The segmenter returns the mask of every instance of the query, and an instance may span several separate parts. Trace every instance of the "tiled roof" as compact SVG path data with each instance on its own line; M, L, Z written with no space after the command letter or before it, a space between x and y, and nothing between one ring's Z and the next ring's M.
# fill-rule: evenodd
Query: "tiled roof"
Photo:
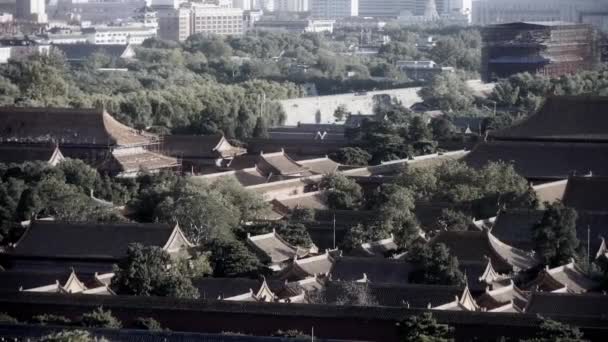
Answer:
M103 110L91 109L43 108L30 108L0 107L0 141L5 142L34 143L54 142L60 144L118 146L147 145L157 140L156 136L138 131L120 123Z
M538 314L550 318L554 316L568 316L597 317L606 318L608 314L608 295L602 294L578 294L560 293L538 292L533 292L525 311L527 314Z
M443 231L429 242L435 244L444 243L449 249L451 254L464 263L485 262L486 258L490 258L492 265L498 272L507 273L512 269L523 270L529 269L535 266L538 262L526 252L515 249L499 241L487 231Z
M179 163L177 159L172 157L166 156L146 150L142 148L129 148L129 150L133 149L133 151L126 151L124 152L119 149L113 151L112 155L113 159L109 162L99 168L106 169L113 171L116 170L123 173L131 173L138 172L142 170L148 170L152 171L162 169L178 167Z
M16 256L33 256L51 258L85 258L120 259L126 255L128 245L132 243L140 243L146 246L153 246L164 247L176 231L173 227L162 224L110 224L40 221L35 221L29 228L18 242L12 253Z
M246 153L245 149L233 146L221 135L208 135L204 136L186 135L168 135L163 138L162 148L163 152L174 157L185 158L209 158L232 157Z
M478 144L464 159L465 163L474 168L482 168L490 162L501 161L511 163L519 174L529 179L556 180L565 179L574 174L585 175L591 172L595 175L608 175L608 159L604 156L608 155L608 144L598 143L534 142L520 141L492 141Z
M403 261L391 259L362 257L339 257L334 264L329 275L333 281L359 281L365 279L375 284L408 284L410 274L414 269L414 265Z
M492 310L503 306L509 303L512 303L521 310L525 308L528 302L529 296L512 283L510 285L490 291L487 291L476 299L479 306L488 310Z
M566 206L571 207L579 211L608 212L608 177L571 177L568 181L564 196L563 201ZM608 154L604 158L608 160Z
M54 285L64 286L71 277L75 276L78 281L88 289L94 289L104 287L109 284L104 283L93 274L87 273L77 273L73 271L64 270L66 271L48 271L43 272L37 271L10 271L0 272L0 291L9 292L16 292L48 287Z
M533 189L537 197L539 202L542 204L546 202L552 203L558 200L563 200L564 194L569 180L561 180L559 181L551 182L533 186Z
M292 246L278 236L274 231L270 233L254 236L248 235L247 242L255 248L255 249L272 263L277 264L287 261L293 258L297 255L304 254L304 251L300 252L297 247Z
M306 208L307 209L316 209L325 210L328 208L325 202L326 200L325 195L320 191L315 192L310 192L287 197L279 199L273 200L280 208L289 210Z
M428 285L407 284L403 285L391 284L379 284L371 282L369 283L356 283L355 286L367 287L372 298L381 306L409 307L410 308L426 308L442 305L451 302L463 293L463 288L452 286ZM342 282L332 281L326 286L324 295L328 303L334 303L341 297L345 295L345 289Z
M583 293L598 288L599 284L588 276L573 262L566 265L556 267L551 269L547 268L539 273L536 279L526 285L526 288L532 291L536 290L550 292L559 290L565 287L569 293Z
M299 164L306 168L310 171L316 174L323 174L321 175L330 174L335 172L340 168L340 164L326 157L322 158L312 159L298 161Z
M545 141L599 141L604 142L608 141L608 118L605 114L608 110L608 97L576 96L557 96L548 98L542 108L535 114L518 124L501 130L490 132L490 138L500 140L522 140Z
M381 257L385 257L387 253L396 251L399 248L395 242L394 238L391 233L391 237L377 241L367 242L360 244L355 252L362 256Z
M294 161L282 151L281 152L269 153L265 154L261 153L257 163L257 168L267 175L280 175L284 176L299 175L308 171L306 168Z
M281 278L292 280L299 280L319 275L324 275L329 274L335 261L334 257L326 251L326 253L319 255L295 260L288 269L287 268Z
M0 144L0 163L10 164L12 163L19 164L30 161L52 162L53 157L58 161L62 161L63 156L58 148L50 144L48 145L3 144Z
M543 211L539 210L509 210L501 212L498 216L492 229L492 235L507 244L525 250L533 250L532 229L543 217ZM592 255L598 252L602 244L602 238L608 237L608 212L594 212L578 211L578 216L576 226L577 236L580 241L586 241L589 233L590 243L590 247Z

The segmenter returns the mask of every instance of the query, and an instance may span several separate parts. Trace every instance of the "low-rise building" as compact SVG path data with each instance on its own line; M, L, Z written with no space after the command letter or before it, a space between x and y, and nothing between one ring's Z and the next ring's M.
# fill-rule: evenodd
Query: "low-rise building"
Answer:
M454 72L454 67L443 67L439 65L433 61L416 61L418 60L407 61L403 61L397 61L396 64L397 69L398 69L410 79L416 81L429 81L433 79L436 75L443 73L450 72Z
M333 33L334 20L310 20L306 19L290 20L283 20L272 18L262 18L254 24L255 29L267 31L280 32L301 33L312 32L316 33L325 32Z

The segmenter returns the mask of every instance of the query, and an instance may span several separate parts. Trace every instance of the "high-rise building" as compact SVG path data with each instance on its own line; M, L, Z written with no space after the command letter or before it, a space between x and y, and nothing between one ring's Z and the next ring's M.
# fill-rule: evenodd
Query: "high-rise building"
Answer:
M42 23L47 22L46 9L46 5L45 0L16 0L16 19L27 20Z
M310 10L309 5L309 0L275 0L275 11L282 12L306 12Z
M191 12L189 8L181 8L175 9L173 8L157 9L158 27L158 35L162 40L185 41L191 34Z
M320 19L339 19L357 16L359 15L359 0L311 0L310 8L312 17Z

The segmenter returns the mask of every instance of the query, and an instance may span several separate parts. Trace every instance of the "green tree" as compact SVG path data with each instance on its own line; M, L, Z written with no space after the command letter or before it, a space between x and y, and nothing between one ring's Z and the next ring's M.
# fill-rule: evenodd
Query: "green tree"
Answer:
M326 192L328 206L332 209L341 210L350 210L359 207L363 198L361 188L355 181L341 174L330 174L324 176L318 187Z
M312 240L305 225L301 223L286 222L278 226L277 233L289 243L292 245L307 248L311 247L313 244Z
M268 138L269 136L267 125L263 117L261 117L261 116L257 118L255 126L253 132L252 136L255 138Z
M63 172L67 184L75 185L81 189L83 193L88 194L94 189L99 177L97 171L82 161L77 159L66 159L57 165L57 168Z
M98 307L97 309L88 313L83 314L81 318L81 324L86 327L97 328L101 328L120 329L122 326L121 322L115 317L112 314L111 310L104 311L102 307Z
M344 120L348 115L349 114L347 111L345 106L343 105L339 105L334 112L334 116L337 122L338 121L339 122Z
M474 98L472 89L468 86L461 76L455 73L443 73L436 76L429 85L422 88L419 93L425 103L427 103L432 107L447 111L452 111L467 110L472 106Z
M570 259L578 257L577 253L580 243L577 237L576 230L576 224L577 214L575 210L564 205L560 200L552 204L547 203L545 212L540 222L534 226L532 231L536 254L540 257L543 263L551 267L559 266L568 263Z
M152 331L163 331L163 329L161 325L158 321L153 318L149 317L139 317L136 321L136 327L142 329Z
M408 132L410 141L427 141L432 140L432 133L427 124L425 123L423 117L417 116L411 120Z
M121 261L115 269L115 275L112 280L112 287L117 293L122 294L145 296L162 296L178 298L198 298L198 292L192 285L191 280L179 272L179 267L176 267L169 254L160 248L155 246L143 246L139 244L131 244L128 249L126 258Z
M42 315L37 315L32 318L34 322L38 324L45 325L71 325L72 321L68 318L67 317L50 314L40 314Z
M558 322L548 319L543 319L540 325L540 328L536 338L523 341L524 342L585 342L584 335L578 328L569 326L569 325Z
M418 316L411 316L399 323L399 332L400 340L404 342L449 342L449 334L450 330L448 326L438 323L434 318L430 312L425 312Z
M366 166L372 158L371 154L364 150L358 147L345 147L338 150L338 151L331 154L330 158L342 164L352 166Z
M447 208L442 210L440 216L437 218L436 223L439 228L443 230L452 231L467 231L473 222L473 218L461 211Z
M4 312L0 312L0 323L11 324L15 324L19 323L17 319Z
M446 140L452 137L452 134L454 130L453 124L447 119L443 117L437 117L431 119L430 123L430 127L432 134L434 140Z
M336 285L338 286L340 295L336 299L336 305L345 305L368 306L377 306L378 304L377 300L372 293L368 283L346 282L341 282Z
M216 277L241 277L239 276L252 277L257 276L262 270L264 266L258 258L241 242L235 239L220 238L209 242L206 247L211 253L210 261L214 271L213 274Z
M66 330L64 331L52 333L41 338L40 341L43 342L107 342L106 338L97 338L91 335L88 331L80 330Z
M414 263L419 267L418 271L413 272L410 281L416 283L434 285L460 285L464 284L464 277L462 273L459 269L459 264L457 258L450 255L449 250L445 245L440 243L431 246L425 245L416 245L409 251L408 255L409 261Z

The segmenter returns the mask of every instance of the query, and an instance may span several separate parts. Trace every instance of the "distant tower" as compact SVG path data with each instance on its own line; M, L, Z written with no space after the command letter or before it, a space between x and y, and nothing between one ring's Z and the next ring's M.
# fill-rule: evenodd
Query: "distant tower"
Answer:
M436 19L440 16L438 14L435 0L427 0L425 7L424 13L424 17L428 19Z

